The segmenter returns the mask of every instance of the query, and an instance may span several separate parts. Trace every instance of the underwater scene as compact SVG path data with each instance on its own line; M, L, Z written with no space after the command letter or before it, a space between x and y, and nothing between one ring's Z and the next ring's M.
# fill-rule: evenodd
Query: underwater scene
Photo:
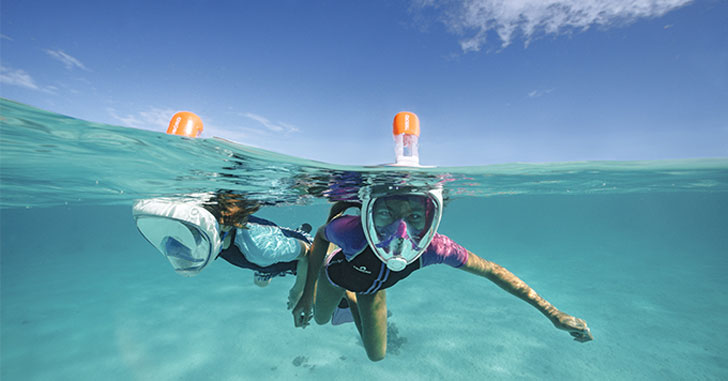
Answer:
M245 146L220 138L194 139L84 121L0 99L0 379L5 380L183 380L288 379L517 380L728 379L728 276L728 158L616 162L517 163L471 167L412 168L326 164ZM595 340L580 344L530 306L484 278L445 266L428 266L387 290L387 357L381 362L370 362L354 323L296 328L287 300L294 276L275 277L266 288L255 285L253 272L217 259L193 277L180 276L138 230L131 212L135 201L162 197L193 201L218 190L231 191L263 205L255 215L292 229L307 223L315 229L325 224L332 201L354 200L361 188L374 185L441 188L446 201L438 231L481 257L507 268L560 310L586 320Z

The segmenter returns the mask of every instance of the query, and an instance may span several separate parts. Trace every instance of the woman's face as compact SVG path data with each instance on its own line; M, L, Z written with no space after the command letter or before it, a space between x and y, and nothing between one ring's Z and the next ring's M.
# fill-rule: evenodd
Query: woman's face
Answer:
M373 219L375 227L378 229L384 228L401 219L406 223L411 235L415 231L417 236L425 229L426 221L426 210L424 201L420 198L415 198L409 197L407 198L381 198L376 200L373 209Z

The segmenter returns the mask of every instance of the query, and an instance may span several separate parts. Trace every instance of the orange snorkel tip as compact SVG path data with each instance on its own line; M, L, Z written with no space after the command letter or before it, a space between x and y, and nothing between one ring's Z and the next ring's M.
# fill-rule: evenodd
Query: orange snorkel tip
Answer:
M420 124L419 119L415 113L404 111L396 114L394 118L393 125L393 135L397 135L404 134L418 136L420 135Z
M175 113L170 121L169 126L166 132L168 134L184 136L194 138L200 135L203 130L203 124L199 116L191 112L184 111Z
M393 123L393 135L395 146L395 165L410 166L419 166L418 142L420 131L419 119L415 113L403 111L396 114Z

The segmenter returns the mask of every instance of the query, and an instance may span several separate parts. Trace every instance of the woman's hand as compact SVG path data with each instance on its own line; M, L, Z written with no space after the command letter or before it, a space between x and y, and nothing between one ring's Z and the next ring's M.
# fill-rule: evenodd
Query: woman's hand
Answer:
M559 312L551 319L556 328L567 331L573 336L575 341L582 342L587 342L593 340L593 337L585 321L562 312Z
M294 320L294 326L304 328L309 325L309 322L313 316L312 298L308 297L304 294L299 299L295 307L293 308L292 313Z

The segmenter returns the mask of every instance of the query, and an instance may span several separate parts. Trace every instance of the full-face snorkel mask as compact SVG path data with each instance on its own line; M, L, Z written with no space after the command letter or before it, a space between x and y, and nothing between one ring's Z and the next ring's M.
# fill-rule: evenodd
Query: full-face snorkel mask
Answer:
M378 258L385 263L391 271L401 271L408 265L418 259L432 241L440 222L442 213L442 189L434 189L418 191L413 188L406 188L390 187L381 191L375 191L370 187L361 189L360 196L362 202L361 217L365 235L370 247Z
M196 202L191 202L169 199L157 198L137 201L134 206L133 213L139 231L153 246L167 258L177 273L186 276L193 276L197 274L216 257L222 246L218 223L213 215Z

